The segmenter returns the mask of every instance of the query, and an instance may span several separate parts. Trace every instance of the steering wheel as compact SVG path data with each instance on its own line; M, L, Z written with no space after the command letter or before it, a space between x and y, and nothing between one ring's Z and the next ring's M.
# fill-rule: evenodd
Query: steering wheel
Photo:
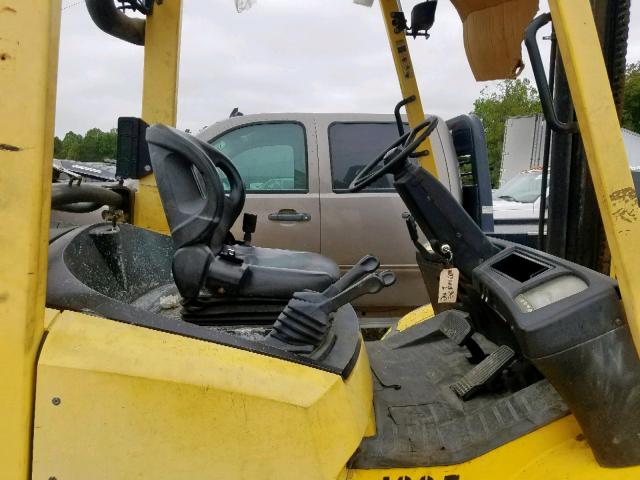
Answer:
M425 120L410 131L406 133L396 140L383 151L371 162L362 169L351 182L347 190L350 192L358 192L372 184L380 178L388 173L397 171L415 151L418 147L435 129L438 122L438 118L434 116L427 116Z

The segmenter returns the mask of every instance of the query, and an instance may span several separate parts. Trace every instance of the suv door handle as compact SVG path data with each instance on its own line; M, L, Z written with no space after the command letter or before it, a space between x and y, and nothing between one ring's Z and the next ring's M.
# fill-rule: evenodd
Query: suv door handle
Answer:
M307 213L299 213L294 209L281 209L276 213L272 213L268 215L268 219L272 221L293 222L307 222L311 220L311 215Z

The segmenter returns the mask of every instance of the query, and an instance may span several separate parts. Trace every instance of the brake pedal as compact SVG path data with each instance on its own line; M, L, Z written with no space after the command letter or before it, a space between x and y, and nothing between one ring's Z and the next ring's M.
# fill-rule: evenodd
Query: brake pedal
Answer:
M508 346L502 345L466 374L459 380L450 386L451 390L461 399L466 400L472 396L478 389L486 385L490 382L507 366L515 359L515 352Z
M460 345L466 341L470 336L473 333L471 325L467 320L467 319L459 315L448 315L442 322L440 326L440 330L444 335L457 344Z
M440 326L441 333L460 346L466 347L470 353L469 361L473 364L478 364L484 360L487 356L479 345L472 337L474 331L469 321L464 317L460 315L448 315L442 322Z

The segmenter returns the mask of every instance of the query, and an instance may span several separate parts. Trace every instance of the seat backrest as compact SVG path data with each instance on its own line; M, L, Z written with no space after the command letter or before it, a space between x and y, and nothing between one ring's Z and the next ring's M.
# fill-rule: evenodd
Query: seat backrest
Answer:
M195 137L190 137L191 140L196 142L207 155L210 161L225 174L230 186L230 190L224 197L224 209L222 218L215 232L211 242L213 250L215 246L220 246L227 240L230 231L244 207L246 196L246 192L242 178L236 167L228 157L209 144Z
M155 125L147 128L146 137L149 147L150 157L161 199L176 249L191 245L202 244L210 245L223 216L225 193L216 168L207 154L193 138L176 129L161 125Z
M462 204L465 210L484 232L493 232L494 228L492 205L491 181L486 143L483 126L479 118L474 115L461 115L446 121L447 125L451 133L455 150L459 160L461 180L463 185Z

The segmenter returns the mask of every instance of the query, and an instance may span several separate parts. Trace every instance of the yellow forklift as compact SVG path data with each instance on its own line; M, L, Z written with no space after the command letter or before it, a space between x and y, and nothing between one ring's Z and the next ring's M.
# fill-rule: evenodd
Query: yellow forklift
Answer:
M142 121L130 121L122 138L123 169L141 180L133 197L120 188L105 192L70 184L70 204L110 204L110 222L48 233L60 13L60 0L5 0L0 3L0 221L0 441L0 470L2 479L272 479L429 480L640 479L640 297L633 292L640 280L640 260L634 247L640 237L639 212L593 10L588 0L549 0L550 13L533 20L538 4L529 0L454 0L463 21L469 62L478 79L513 75L521 62L513 47L551 20L577 123L544 106L560 133L580 131L616 279L558 256L487 236L437 180L427 141L438 120L423 114L406 42L406 22L395 0L380 1L404 98L411 128L356 175L349 189L357 192L388 173L417 226L429 242L418 246L420 255L436 272L437 302L403 318L381 339L364 343L350 301L364 294L374 294L394 282L393 272L377 272L378 260L367 255L342 277L331 260L309 253L259 248L251 243L252 219L247 217L244 240L231 239L227 231L242 209L244 190L231 162L208 144L175 129L181 1L123 1L145 17L128 17L109 0L87 0L87 7L100 28L146 49ZM416 9L409 33L427 32L433 4ZM58 190L52 192L56 206L65 203ZM122 223L124 204L132 223Z

